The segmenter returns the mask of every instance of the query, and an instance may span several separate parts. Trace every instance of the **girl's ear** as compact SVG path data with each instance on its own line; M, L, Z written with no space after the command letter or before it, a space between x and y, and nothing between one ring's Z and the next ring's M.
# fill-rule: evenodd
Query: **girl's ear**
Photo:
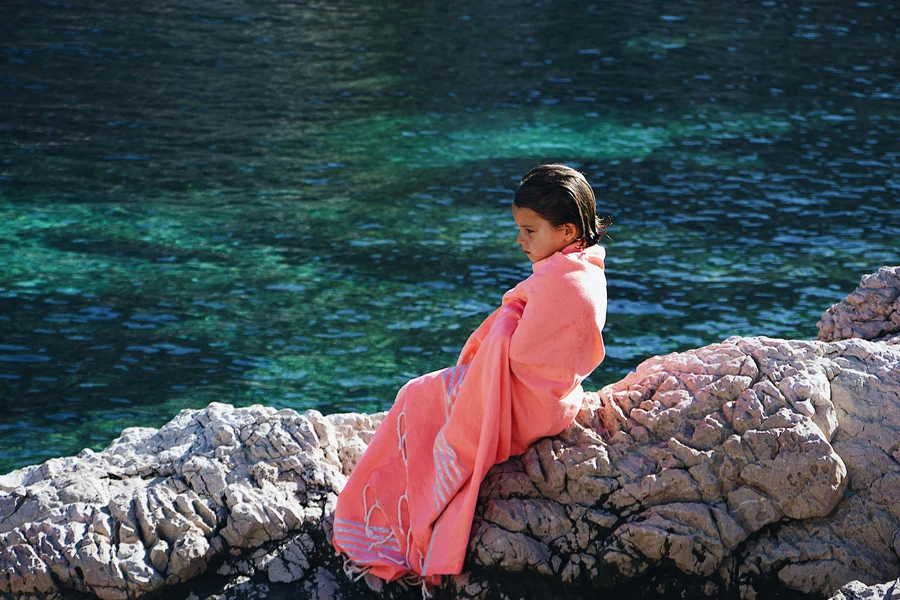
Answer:
M570 243L576 240L579 236L578 228L574 224L570 223L567 223L563 225L566 240Z

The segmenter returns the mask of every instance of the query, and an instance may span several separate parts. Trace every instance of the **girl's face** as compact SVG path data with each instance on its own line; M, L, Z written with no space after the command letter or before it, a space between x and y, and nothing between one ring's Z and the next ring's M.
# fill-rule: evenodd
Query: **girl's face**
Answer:
M512 209L513 217L519 229L519 233L516 241L532 262L537 262L561 250L576 240L579 234L578 229L574 224L569 223L556 227L532 210L527 208L521 208L513 204Z

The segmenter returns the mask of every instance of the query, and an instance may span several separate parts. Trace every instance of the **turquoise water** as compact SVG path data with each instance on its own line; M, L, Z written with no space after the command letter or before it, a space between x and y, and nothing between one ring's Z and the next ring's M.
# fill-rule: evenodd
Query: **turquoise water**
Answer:
M466 337L508 289L531 272L517 246L509 206L518 178L538 162L563 161L582 170L596 189L600 211L614 215L609 252L608 358L586 383L590 389L618 380L644 358L748 334L810 339L820 313L855 287L861 275L900 261L898 8L876 3L639 2L616 6L582 3L378 3L173 2L121 6L11 0L2 8L0 95L0 472L107 443L126 425L160 426L181 409L218 401L331 411L384 409L408 378L452 363Z

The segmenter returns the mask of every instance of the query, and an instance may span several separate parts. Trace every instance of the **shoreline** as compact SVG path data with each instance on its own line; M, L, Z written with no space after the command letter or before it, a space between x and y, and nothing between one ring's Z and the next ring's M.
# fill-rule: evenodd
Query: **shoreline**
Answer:
M888 460L900 427L900 267L864 277L859 288L822 316L818 341L736 337L691 351L650 358L620 381L590 395L576 421L566 431L493 468L482 486L464 574L445 579L439 597L481 598L547 591L547 598L591 596L601 590L612 597L684 592L690 598L834 597L850 600L839 588L858 579L872 585L900 577L892 535L900 530L900 513L893 507L900 485L900 462ZM383 414L297 412L256 406L240 408L214 403L201 410L184 410L160 429L128 428L102 452L87 451L0 475L0 596L14 598L123 598L165 593L166 597L250 599L267 590L268 597L369 597L412 598L421 592L386 583L379 593L346 578L330 544L330 517L336 497Z

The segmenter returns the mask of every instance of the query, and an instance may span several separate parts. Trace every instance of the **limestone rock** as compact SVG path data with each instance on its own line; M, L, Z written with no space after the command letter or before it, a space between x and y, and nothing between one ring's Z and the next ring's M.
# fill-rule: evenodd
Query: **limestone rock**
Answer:
M819 333L817 339L824 341L835 341L843 339L858 338L873 340L890 336L894 338L900 333L900 267L882 267L877 273L863 276L857 289L840 302L829 308L818 323Z
M869 586L858 581L851 582L842 587L830 600L900 600L900 581L895 580L887 583Z
M548 575L580 589L622 587L663 566L707 584L719 580L736 590L740 571L742 582L779 577L781 586L809 593L828 593L860 575L855 557L871 531L854 530L861 522L834 529L831 548L845 546L846 552L788 554L786 545L813 541L805 532L828 530L850 482L847 465L831 440L842 437L841 420L855 403L897 403L892 431L900 430L900 380L886 380L883 389L844 386L867 373L900 374L900 347L855 340L830 344L754 338L733 338L698 350L649 359L623 380L591 396L574 424L559 437L541 441L521 456L493 469L484 483L470 547L471 566ZM892 573L884 547L868 556L870 578ZM891 491L886 489L875 497L857 496L866 507L890 503ZM529 514L552 514L555 528ZM860 364L856 356L867 356L870 363ZM895 528L900 519L889 518Z
M205 572L211 563L224 561L223 570L239 573L242 559L253 573L263 573L273 582L299 581L311 570L310 557L324 546L323 519L330 511L358 457L350 453L339 457L340 447L363 447L383 415L345 415L329 420L314 410L303 414L258 406L240 409L215 403L200 411L184 410L162 429L129 428L103 452L82 451L77 457L59 458L0 477L0 596L54 598L79 592L110 600L136 597L185 582ZM312 535L321 538L317 550Z
M645 361L621 381L589 395L575 422L559 436L538 442L524 454L492 468L482 486L463 574L446 578L439 596L459 598L719 598L763 599L772 589L838 600L893 597L900 566L900 342L863 340L858 325L839 325L842 340L813 342L746 337ZM102 452L88 451L0 476L0 597L53 599L158 597L245 600L252 598L419 598L422 590L397 582L381 585L348 579L329 542L335 500L384 415L306 413L212 404L203 411L183 411L161 429L130 428ZM861 286L880 298L897 270L884 270ZM898 311L874 313L857 301L858 323L892 322ZM877 337L893 335L879 324Z
M800 591L828 596L844 584L857 579L870 584L895 579L900 575L900 507L896 504L900 494L900 370L898 345L847 340L826 345L824 356L837 367L831 383L831 397L839 424L831 443L846 465L849 475L848 489L844 498L826 518L787 523L758 539L746 549L747 554L743 568L745 572L776 570L780 580L787 586Z

